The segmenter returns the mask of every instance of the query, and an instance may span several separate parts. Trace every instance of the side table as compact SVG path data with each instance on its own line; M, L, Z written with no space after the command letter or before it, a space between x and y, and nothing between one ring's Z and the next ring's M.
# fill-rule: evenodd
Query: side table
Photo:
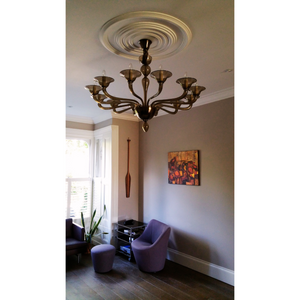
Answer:
M134 220L129 224L124 224L126 220L122 220L114 224L115 228L116 248L117 253L123 254L123 255L127 256L129 261L131 261L133 257L133 254L131 248L131 242L142 234L147 224L145 223Z

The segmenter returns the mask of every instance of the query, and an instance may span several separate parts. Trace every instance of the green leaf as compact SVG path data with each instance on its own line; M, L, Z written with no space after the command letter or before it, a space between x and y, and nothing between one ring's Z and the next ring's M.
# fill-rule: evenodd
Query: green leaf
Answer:
M97 227L96 228L96 223L95 221L91 229L93 232L94 232Z
M93 220L96 214L96 208L93 213L92 220Z
M97 223L95 222L94 224L93 233L94 235L94 233L97 229L102 219L102 215L101 217L98 221Z
M85 224L83 214L83 212L81 212L81 219L82 225L84 228L85 230Z
M91 236L93 236L96 230L96 228L94 228L91 232Z
M93 220L96 214L96 209L95 209L92 216L90 226L90 232L92 230L92 226Z

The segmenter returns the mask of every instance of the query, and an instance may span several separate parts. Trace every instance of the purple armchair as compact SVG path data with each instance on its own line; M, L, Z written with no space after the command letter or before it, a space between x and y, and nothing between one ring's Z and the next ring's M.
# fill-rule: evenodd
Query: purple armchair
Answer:
M169 226L154 219L152 219L149 223L144 231L140 237L133 241L131 245L134 256L137 264L140 270L146 272L158 272L164 268L167 252L168 242L171 228Z
M84 228L72 222L72 218L68 218L67 220L66 218L66 255L77 255L86 252L87 247L87 243L84 240ZM79 255L78 257L78 262L79 260Z

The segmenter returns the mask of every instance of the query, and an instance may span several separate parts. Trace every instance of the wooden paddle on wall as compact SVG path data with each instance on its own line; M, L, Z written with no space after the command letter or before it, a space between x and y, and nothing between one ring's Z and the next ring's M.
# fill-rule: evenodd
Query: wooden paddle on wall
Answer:
M130 197L130 193L131 177L129 172L129 168L130 152L130 141L132 141L128 138L127 140L128 144L128 150L127 167L127 173L125 178L126 194L126 198L129 198Z

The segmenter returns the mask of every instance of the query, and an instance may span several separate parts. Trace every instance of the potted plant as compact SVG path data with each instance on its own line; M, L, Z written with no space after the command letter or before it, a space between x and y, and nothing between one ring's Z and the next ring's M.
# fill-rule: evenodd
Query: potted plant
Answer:
M104 205L103 215L100 218L97 222L95 221L94 220L96 213L96 208L94 211L91 220L89 230L86 229L84 219L82 211L81 213L81 221L85 231L85 240L88 244L88 253L90 252L91 248L91 244L92 238L96 232L101 221L103 217L106 210L106 205ZM103 234L107 234L106 232L102 232Z

